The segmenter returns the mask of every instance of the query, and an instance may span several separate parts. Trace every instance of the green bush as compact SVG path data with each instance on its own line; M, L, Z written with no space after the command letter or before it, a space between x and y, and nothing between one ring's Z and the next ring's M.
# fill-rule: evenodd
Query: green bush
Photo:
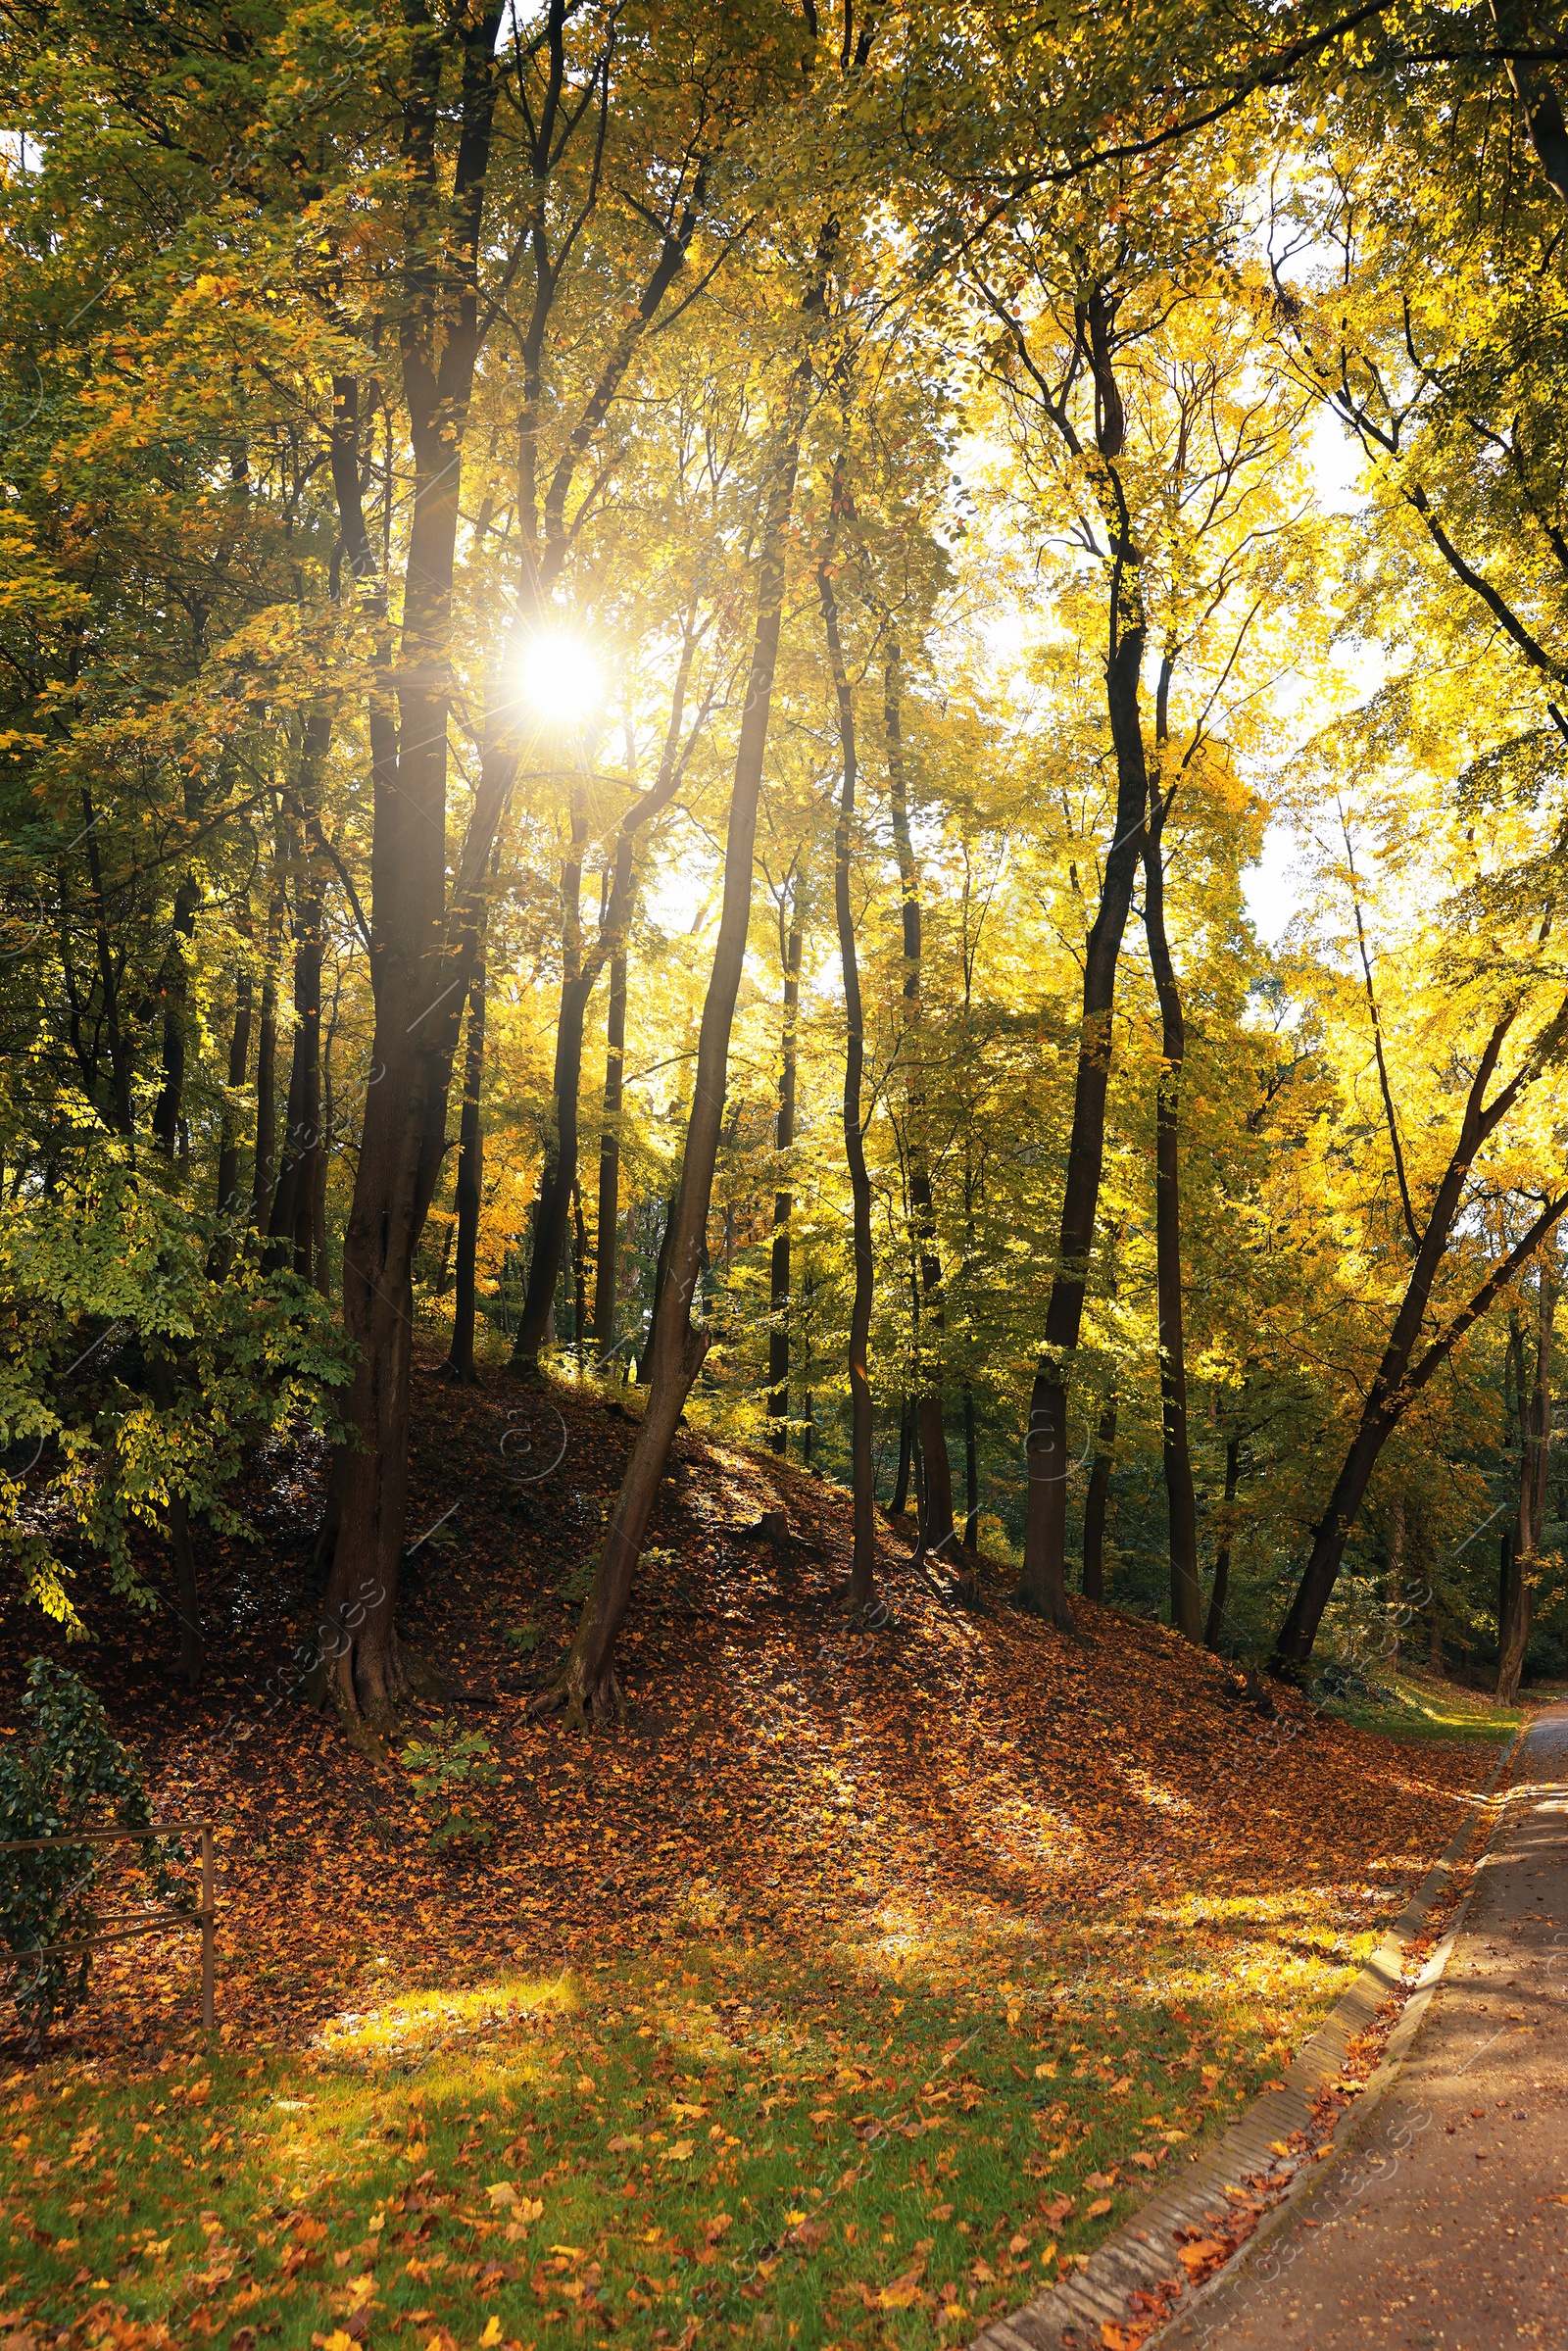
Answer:
M481 1733L460 1731L455 1723L442 1719L432 1725L429 1740L411 1739L402 1750L401 1760L412 1776L416 1797L426 1816L444 1806L441 1816L429 1827L428 1843L435 1852L453 1847L476 1850L491 1840L493 1829L466 1806L470 1793L499 1781L499 1770L487 1760L491 1752L490 1742Z
M0 1747L0 1846L14 1840L50 1837L88 1828L145 1827L152 1816L139 1762L109 1731L100 1699L76 1675L38 1657L30 1665L24 1704L29 1725L23 1737ZM58 1845L23 1852L0 1852L0 1935L14 1957L10 1993L21 2018L37 2033L78 2006L86 1992L91 1953L32 1956L57 1943L79 1941L95 1933L94 1881L104 1855L126 1855L150 1897L188 1908L176 1870L188 1857L176 1837L119 1845Z

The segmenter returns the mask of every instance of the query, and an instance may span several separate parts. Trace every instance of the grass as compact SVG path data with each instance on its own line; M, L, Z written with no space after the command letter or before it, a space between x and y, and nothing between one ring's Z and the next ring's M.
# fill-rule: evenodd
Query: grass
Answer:
M1387 1675L1376 1687L1379 1694L1372 1698L1348 1697L1329 1701L1324 1710L1359 1728L1401 1739L1430 1739L1503 1743L1530 1718L1530 1703L1499 1708L1486 1692L1462 1688L1440 1676L1407 1669Z
M1215 1939L1213 1980L1173 1990L1175 1946L1122 1952L1098 1983L1009 1979L965 1987L908 1974L870 1978L842 1953L810 1966L728 1941L695 1942L655 1962L389 2002L374 2016L343 2020L307 2054L185 2050L137 2080L48 2064L5 2083L0 2320L94 2339L134 2329L286 2351L405 2331L421 2345L542 2344L604 2329L634 2346L737 2336L801 2344L965 2341L980 2322L1059 2276L1255 2094L1302 2028L1295 1999L1260 2027L1254 2000L1231 2004L1235 1920ZM1319 2011L1361 1954L1340 1945L1297 1961L1292 1982L1307 2015Z
M440 1791L372 1767L315 1715L276 1696L276 1617L261 1611L195 1700L174 1690L107 1600L96 1673L113 1719L167 1762L152 1800L217 1817L220 2036L193 2033L190 1936L110 1946L67 2043L0 2080L0 2342L7 2351L139 2351L211 2342L220 2351L548 2351L610 2334L635 2351L780 2341L810 2351L934 2351L1054 2282L1244 2108L1314 2029L1462 1817L1491 1759L1465 1718L1419 1740L1375 1739L1286 1692L1264 1722L1224 1668L1159 1627L1077 1600L1072 1642L1016 1614L998 1576L960 1607L884 1531L878 1568L891 1615L874 1633L830 1607L852 1544L848 1497L790 1467L683 1432L622 1643L626 1719L588 1742L530 1714L538 1659L564 1653L576 1613L564 1593L632 1438L593 1397L451 1391L429 1371L429 1412L416 1420L413 1510L424 1526L462 1502L463 1547L409 1597L409 1634L450 1680L443 1716L487 1739L497 1777L471 1795L492 1835L477 1854L431 1847ZM547 1459L567 1426L559 1492L507 1485L519 1426ZM746 1530L787 1501L802 1553L784 1574ZM305 1547L306 1522L266 1518L279 1558Z

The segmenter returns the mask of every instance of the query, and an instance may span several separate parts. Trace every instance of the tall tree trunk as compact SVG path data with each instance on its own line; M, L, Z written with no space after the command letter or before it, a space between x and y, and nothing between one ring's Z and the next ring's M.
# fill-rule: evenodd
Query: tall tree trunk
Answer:
M900 1405L899 1447L896 1459L894 1482L886 1513L890 1520L902 1519L906 1509L914 1445L914 1411L907 1398L903 1398Z
M1216 1549L1214 1575L1204 1632L1204 1646L1212 1652L1219 1653L1224 1627L1232 1554L1233 1537L1230 1513L1236 1497L1239 1482L1240 1439L1234 1435L1227 1440L1223 1501L1224 1511Z
M572 849L562 881L564 974L553 1081L554 1124L548 1141L537 1213L536 1238L558 1263L565 1244L572 1193L577 1180L578 1100L587 1004L608 956L623 950L633 903L636 848L642 829L672 798L711 705L706 697L684 749L681 739L685 699L699 638L695 604L688 608L663 751L654 783L628 808L617 831L612 876L593 950L584 955L579 910L582 849L587 821L573 802ZM545 1272L537 1247L513 1355L514 1367L524 1372L534 1363L549 1321L554 1287L544 1288Z
M1519 1490L1505 1587L1506 1601L1500 1627L1497 1701L1511 1706L1516 1700L1533 1620L1532 1573L1538 1561L1544 1519L1551 1421L1551 1354L1558 1291L1556 1266L1549 1255L1543 1259L1538 1301L1537 1342L1528 1392L1522 1380L1518 1388L1521 1447Z
M1161 1018L1162 1066L1157 1090L1155 1156L1156 1277L1164 1475L1167 1493L1172 1625L1196 1645L1202 1639L1203 1621L1198 1560L1196 1504L1190 1457L1183 1314L1180 1217L1180 1107L1186 1025L1164 920L1164 869L1161 841L1172 796L1161 797L1156 772L1144 843L1145 928Z
M1396 1492L1391 1500L1389 1511L1387 1601L1393 1637L1390 1657L1391 1666L1396 1669L1399 1662L1404 1582L1403 1569L1405 1539L1405 1499L1402 1492Z
M601 1368L609 1366L614 1347L618 1261L620 1130L622 1116L627 978L626 951L623 942L612 955L598 1196L593 1345Z
M215 1204L220 1224L210 1256L210 1271L214 1279L221 1280L232 1262L236 1222L238 1217L239 1116L233 1098L244 1085L248 1062L253 1004L252 974L247 966L236 971L234 1014L226 1075L227 1088L221 1117Z
M666 1204L656 1260L649 1325L638 1358L637 1385L647 1386L651 1384L660 1318L666 1293L670 1257L678 1222L680 1200L680 1184L678 1178Z
M319 1144L313 1160L312 1212L314 1282L318 1294L325 1299L331 1297L331 1277L327 1231L327 1187L331 1153L335 1146L335 1112L332 1077L332 1057L339 1012L341 974L335 982L331 1013L321 1050L321 1108Z
M281 908L279 900L274 899L273 917L269 926L268 958L264 971L259 1016L255 1140L250 1223L255 1232L263 1236L268 1230L273 1193L276 1133L275 1084L277 1048L276 974Z
M187 876L177 887L172 913L171 937L160 983L164 1008L161 1090L154 1108L152 1127L157 1148L168 1162L174 1163L176 1136L183 1108L186 1066L186 1034L188 986L187 959L201 895L195 879Z
M320 706L306 716L299 766L300 829L296 837L295 944L293 990L295 1019L281 1162L269 1224L270 1253L275 1263L291 1263L302 1279L311 1279L317 1156L322 1151L320 1084L320 995L323 908L322 883L314 848L313 827L318 828L320 800L332 728L331 714Z
M1568 1031L1568 1004L1562 1004L1527 1049L1515 1072L1488 1102L1486 1097L1515 1015L1506 1012L1495 1024L1473 1073L1457 1140L1434 1198L1388 1342L1361 1407L1358 1422L1312 1543L1297 1593L1276 1641L1273 1668L1288 1680L1300 1677L1340 1571L1344 1548L1385 1442L1452 1348L1531 1258L1568 1207L1568 1193L1551 1200L1439 1336L1416 1357L1439 1270L1445 1262L1475 1156Z
M1103 1602L1103 1543L1118 1415L1118 1400L1114 1388L1107 1396L1102 1407L1097 1429L1084 1513L1082 1589L1084 1596L1098 1605Z
M972 1385L965 1381L962 1394L963 1409L965 1475L965 1519L963 1535L963 1548L972 1556L976 1554L979 1512L978 1458L974 1393Z
M468 1386L476 1383L474 1352L476 1290L476 1253L482 1196L483 1135L480 1118L486 1013L486 965L482 950L469 986L456 1192L457 1229L453 1334L444 1371L446 1377Z
M923 1328L932 1335L925 1346L916 1340L916 1410L924 1475L923 1548L938 1552L954 1545L953 1491L944 1416L945 1305L926 1133L926 1096L921 1015L923 914L919 872L910 833L902 725L903 685L902 653L897 635L889 633L884 663L884 718L892 817L901 880L907 1081L909 1196L914 1244L918 1261Z
M874 1295L871 1187L865 1158L862 1108L864 1022L852 894L852 858L858 774L858 748L853 698L843 647L836 597L826 561L817 567L817 585L839 722L842 780L835 833L835 910L845 1002L845 1068L841 1122L851 1190L854 1283L847 1357L850 1389L853 1543L848 1603L862 1610L871 1600L875 1568L874 1475L872 1448L872 1398L868 1374L868 1341ZM845 502L842 456L833 475L833 518L836 523Z
M1141 676L1147 632L1139 575L1141 552L1131 543L1117 465L1125 448L1125 418L1109 352L1110 309L1097 288L1083 307L1087 352L1096 381L1098 425L1096 477L1113 555L1107 609L1106 700L1117 784L1114 825L1103 858L1101 900L1085 948L1081 1025L1056 1265L1047 1311L1042 1358L1033 1385L1025 1451L1028 1471L1024 1560L1018 1601L1065 1630L1072 1626L1065 1589L1066 1481L1070 1473L1068 1417L1070 1366L1079 1341L1102 1176L1117 967L1139 864L1149 791L1141 704Z
M580 1362L586 1359L587 1336L587 1267L588 1246L586 1226L582 1206L580 1185L574 1180L571 1194L572 1227L573 1347Z
M584 1029L587 1003L598 974L598 962L583 965L580 904L583 853L588 835L586 797L580 788L573 792L570 812L571 844L561 877L563 978L552 1082L552 1125L548 1132L535 1213L534 1249L512 1359L514 1370L534 1368L549 1326L559 1271L566 1242L577 1170L577 1141Z
M804 366L792 386L788 416L775 449L758 558L758 603L751 666L741 721L726 837L722 911L700 1031L695 1083L664 1298L657 1314L648 1396L635 1445L611 1516L571 1650L547 1702L604 1715L619 1703L612 1655L677 1421L707 1353L709 1331L690 1320L701 1270L727 1087L728 1050L750 921L756 830L782 614L786 560L808 379Z
M344 551L383 652L367 706L372 807L370 962L376 1081L368 1090L343 1256L343 1326L356 1365L341 1406L349 1434L334 1459L318 1548L331 1562L324 1600L323 1678L345 1721L374 1735L390 1727L411 1676L394 1625L406 1532L415 1253L442 1165L452 1066L479 940L490 853L516 769L512 711L500 702L481 712L478 788L450 891L447 882L447 771L453 595L464 445L480 336L478 277L493 115L503 72L496 56L501 0L484 0L473 10L437 19L422 10L411 16L403 101L405 169L397 186L404 233L394 302L413 463L400 626L396 641L363 509L357 382L335 378L329 456Z
M85 784L78 795L83 823L79 838L85 842L98 985L101 997L103 1030L107 1039L110 1062L111 1121L116 1131L129 1142L135 1133L132 1086L134 1070L134 1046L121 1012L119 968L113 949L114 927L108 906L97 828L100 819ZM97 1054L83 1052L80 1056L90 1092L96 1093ZM79 1025L74 1018L73 1030L79 1035Z
M790 1342L792 1192L785 1181L776 1192L770 1265L769 1381L767 1405L772 1452L782 1456L787 1448ZM795 1131L799 984L804 934L800 882L794 884L793 912L786 932L783 904L779 907L780 952L783 974L783 1006L779 1093L775 1126L775 1148L781 1157L793 1149Z

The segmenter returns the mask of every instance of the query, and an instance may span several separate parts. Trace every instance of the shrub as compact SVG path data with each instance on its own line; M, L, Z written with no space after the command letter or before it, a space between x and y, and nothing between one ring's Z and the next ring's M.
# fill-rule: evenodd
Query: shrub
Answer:
M100 1699L75 1674L36 1657L29 1670L24 1704L29 1727L23 1738L0 1748L0 1842L62 1836L84 1828L145 1827L152 1815L137 1758L110 1734ZM23 2021L39 2033L85 1997L91 1954L87 1952L31 1956L53 1945L79 1941L96 1931L92 1895L99 1860L115 1847L57 1845L33 1851L0 1852L0 1934L14 1956L11 1995ZM176 1867L188 1858L176 1837L128 1843L135 1871L149 1893L184 1908Z
M474 1851L490 1841L493 1829L466 1806L469 1793L499 1781L499 1770L487 1760L491 1752L490 1742L481 1733L460 1731L455 1723L440 1719L432 1725L429 1740L411 1739L402 1750L401 1760L412 1776L416 1796L425 1816L445 1805L440 1818L429 1828L428 1842L433 1851L462 1846Z

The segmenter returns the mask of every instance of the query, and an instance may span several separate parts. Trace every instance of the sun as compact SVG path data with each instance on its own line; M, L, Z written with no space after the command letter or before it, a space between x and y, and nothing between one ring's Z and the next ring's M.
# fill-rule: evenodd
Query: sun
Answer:
M521 694L528 705L543 719L565 726L581 723L595 710L602 697L603 681L600 666L589 647L566 631L551 630L532 637L522 651L519 667Z

